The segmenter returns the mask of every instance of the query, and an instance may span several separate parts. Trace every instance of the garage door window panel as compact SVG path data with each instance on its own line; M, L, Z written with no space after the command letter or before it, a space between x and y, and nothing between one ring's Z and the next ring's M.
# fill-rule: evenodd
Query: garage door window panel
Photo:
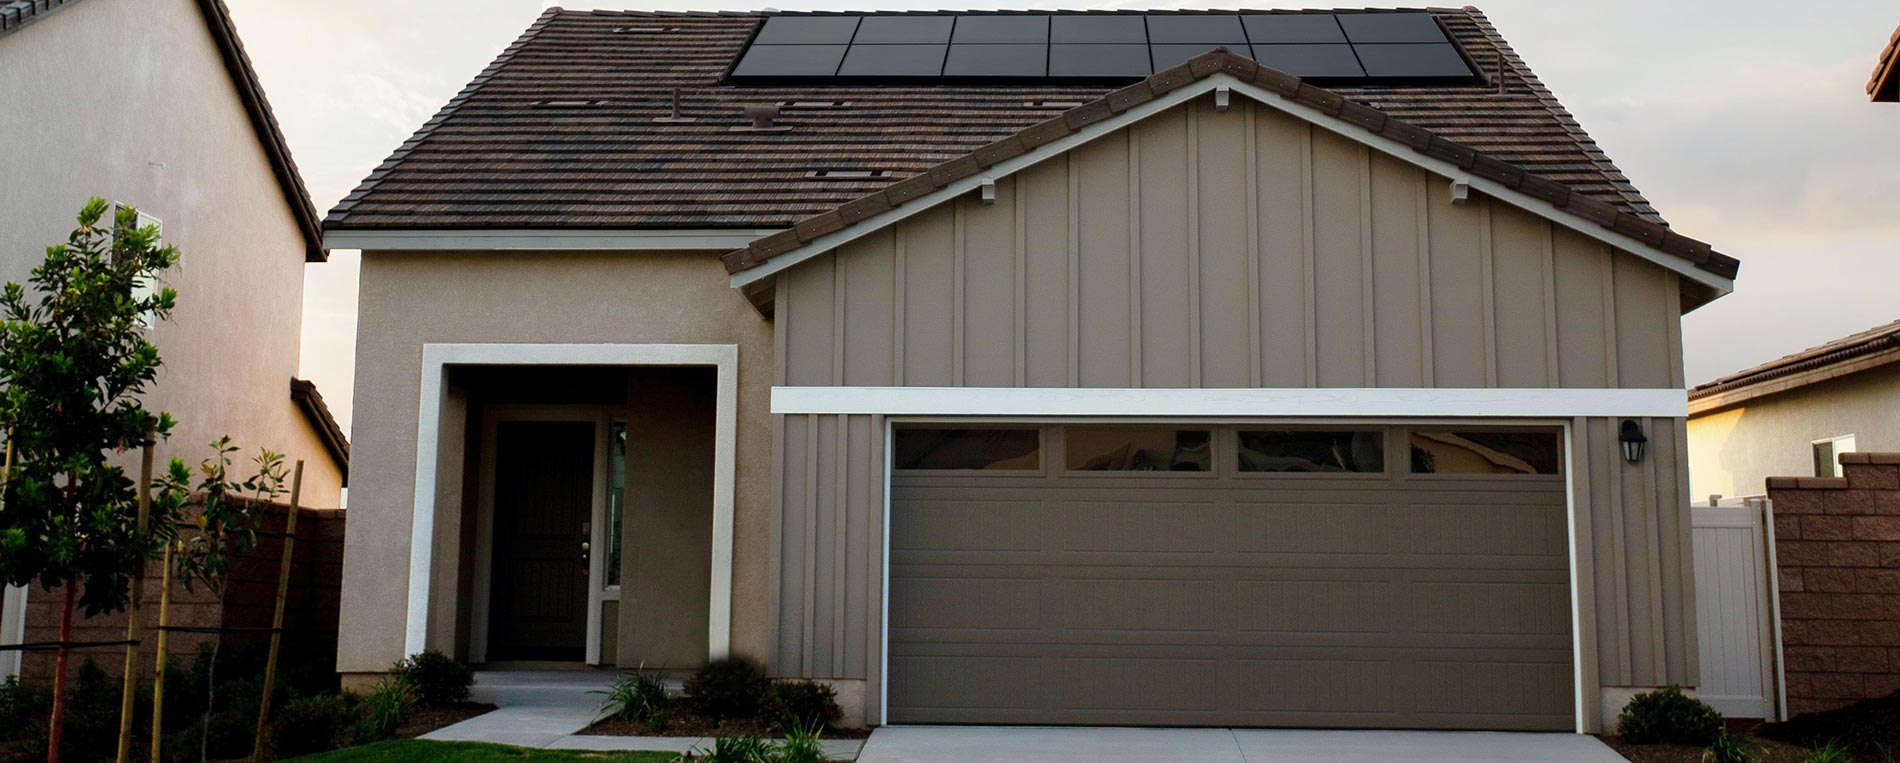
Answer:
M1041 432L1036 429L964 428L902 428L897 430L893 462L896 469L906 471L985 471L1022 473L1041 471Z
M1065 461L1068 471L1087 473L1192 473L1212 475L1214 446L1211 429L1183 429L1148 427L1069 427L1064 432Z
M1545 431L1475 430L1421 430L1409 432L1410 474L1417 475L1551 477L1561 475L1562 447L1558 433Z
M1308 475L1354 475L1383 476L1386 472L1386 432L1382 430L1346 430L1240 429L1236 437L1237 471L1242 474L1271 474L1279 476Z

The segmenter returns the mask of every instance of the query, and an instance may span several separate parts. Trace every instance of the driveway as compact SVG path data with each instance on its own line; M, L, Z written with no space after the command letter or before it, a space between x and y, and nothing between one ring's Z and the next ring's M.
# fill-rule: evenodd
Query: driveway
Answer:
M857 763L960 763L1028 760L1037 763L1282 763L1326 761L1333 763L1521 763L1624 763L1624 759L1593 737L1573 734L1453 732L1092 728L958 727L909 726L878 728L863 747Z

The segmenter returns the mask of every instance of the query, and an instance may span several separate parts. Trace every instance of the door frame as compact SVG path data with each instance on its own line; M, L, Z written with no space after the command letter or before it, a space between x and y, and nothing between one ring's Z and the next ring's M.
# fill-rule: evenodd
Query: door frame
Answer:
M604 562L606 545L607 479L611 465L611 423L616 414L624 415L625 405L559 405L505 404L485 406L482 414L476 522L476 546L469 651L469 662L480 664L487 661L492 586L495 462L500 422L592 422L594 447L590 496L590 524L585 651L584 661L588 664L600 664L602 603L619 600L619 591L605 591L606 572Z

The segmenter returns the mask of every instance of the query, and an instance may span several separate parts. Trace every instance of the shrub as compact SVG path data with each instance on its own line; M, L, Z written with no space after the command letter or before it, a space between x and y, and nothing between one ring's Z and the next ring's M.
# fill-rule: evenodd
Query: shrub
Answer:
M1749 749L1746 735L1730 734L1725 731L1718 734L1714 741L1707 748L1704 760L1710 763L1750 763L1754 758L1754 753Z
M397 664L392 672L407 679L420 704L432 706L443 706L467 701L474 681L473 671L467 665L436 651L431 650L411 655Z
M729 657L711 661L685 682L685 693L692 706L699 712L719 719L753 717L758 715L770 682L759 663L746 657Z
M1831 741L1815 751L1812 756L1808 759L1808 763L1853 763L1854 759L1845 747L1833 741Z
M775 682L769 686L764 704L765 714L774 728L789 735L795 730L822 731L841 720L842 714L836 702L836 690L825 684L808 680Z
M6 736L0 736L0 741L10 741L17 737L14 732L24 732L33 724L44 720L50 712L51 702L51 692L43 687L21 683L16 676L8 678L4 683L0 683L0 728Z
M280 708L273 723L271 741L272 752L279 757L299 756L336 749L344 740L344 734L355 726L363 714L355 696L344 694L323 694L290 701Z
M741 735L716 738L713 747L708 750L701 750L695 760L699 763L778 763L778 758L771 745L759 737L750 735Z
M364 744L389 738L407 721L415 708L417 701L413 688L402 675L392 675L381 680L362 701L362 715L352 731L353 744Z
M645 724L655 730L664 730L670 721L672 710L672 700L665 687L665 674L639 670L620 675L609 690L593 692L606 695L601 707L626 720Z
M778 763L827 763L828 759L823 749L820 739L820 728L813 726L794 726L783 730L785 737L776 750Z
M1676 685L1664 689L1638 694L1631 699L1618 718L1618 732L1625 741L1634 744L1650 744L1663 743L1705 747L1713 743L1723 731L1723 717L1707 704L1686 695Z

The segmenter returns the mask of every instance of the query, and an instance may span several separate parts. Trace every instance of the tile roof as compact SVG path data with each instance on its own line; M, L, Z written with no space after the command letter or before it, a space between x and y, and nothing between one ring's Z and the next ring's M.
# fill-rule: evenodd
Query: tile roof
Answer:
M218 48L221 60L231 78L304 240L306 262L327 261L327 253L322 244L319 215L302 180L280 128L223 0L194 0ZM77 4L81 0L0 0L0 39L5 37L57 11Z
M334 417L313 382L293 377L290 386L291 398L324 445L327 452L342 473L342 485L347 488L350 456L350 444L339 423Z
M1895 321L1828 342L1691 388L1688 394L1691 401L1715 396L1800 373L1818 370L1888 350L1900 350L1900 321Z
M1866 91L1873 102L1900 102L1900 76L1895 71L1900 68L1900 27L1891 34L1887 44L1882 50L1872 74L1866 86Z
M1220 48L1068 110L1063 114L986 145L907 179L796 223L791 227L721 256L729 273L739 273L798 249L819 238L872 219L952 183L1076 133L1091 125L1217 73L1232 76L1407 146L1420 153L1455 164L1475 175L1552 204L1560 211L1633 238L1724 278L1735 278L1740 262L1712 250L1708 244L1676 234L1665 226L1516 165L1507 160L1320 87Z
M766 14L549 10L328 214L328 230L514 228L783 228L936 166L1109 93L1110 86L1061 84L986 86L731 86L722 79ZM1337 88L1346 97L1527 170L1643 221L1662 223L1661 218L1476 9L1431 9L1484 73L1486 81L1457 86ZM779 132L746 131L742 106L783 103ZM886 177L812 178L820 170L886 170ZM667 120L676 89L685 120Z

